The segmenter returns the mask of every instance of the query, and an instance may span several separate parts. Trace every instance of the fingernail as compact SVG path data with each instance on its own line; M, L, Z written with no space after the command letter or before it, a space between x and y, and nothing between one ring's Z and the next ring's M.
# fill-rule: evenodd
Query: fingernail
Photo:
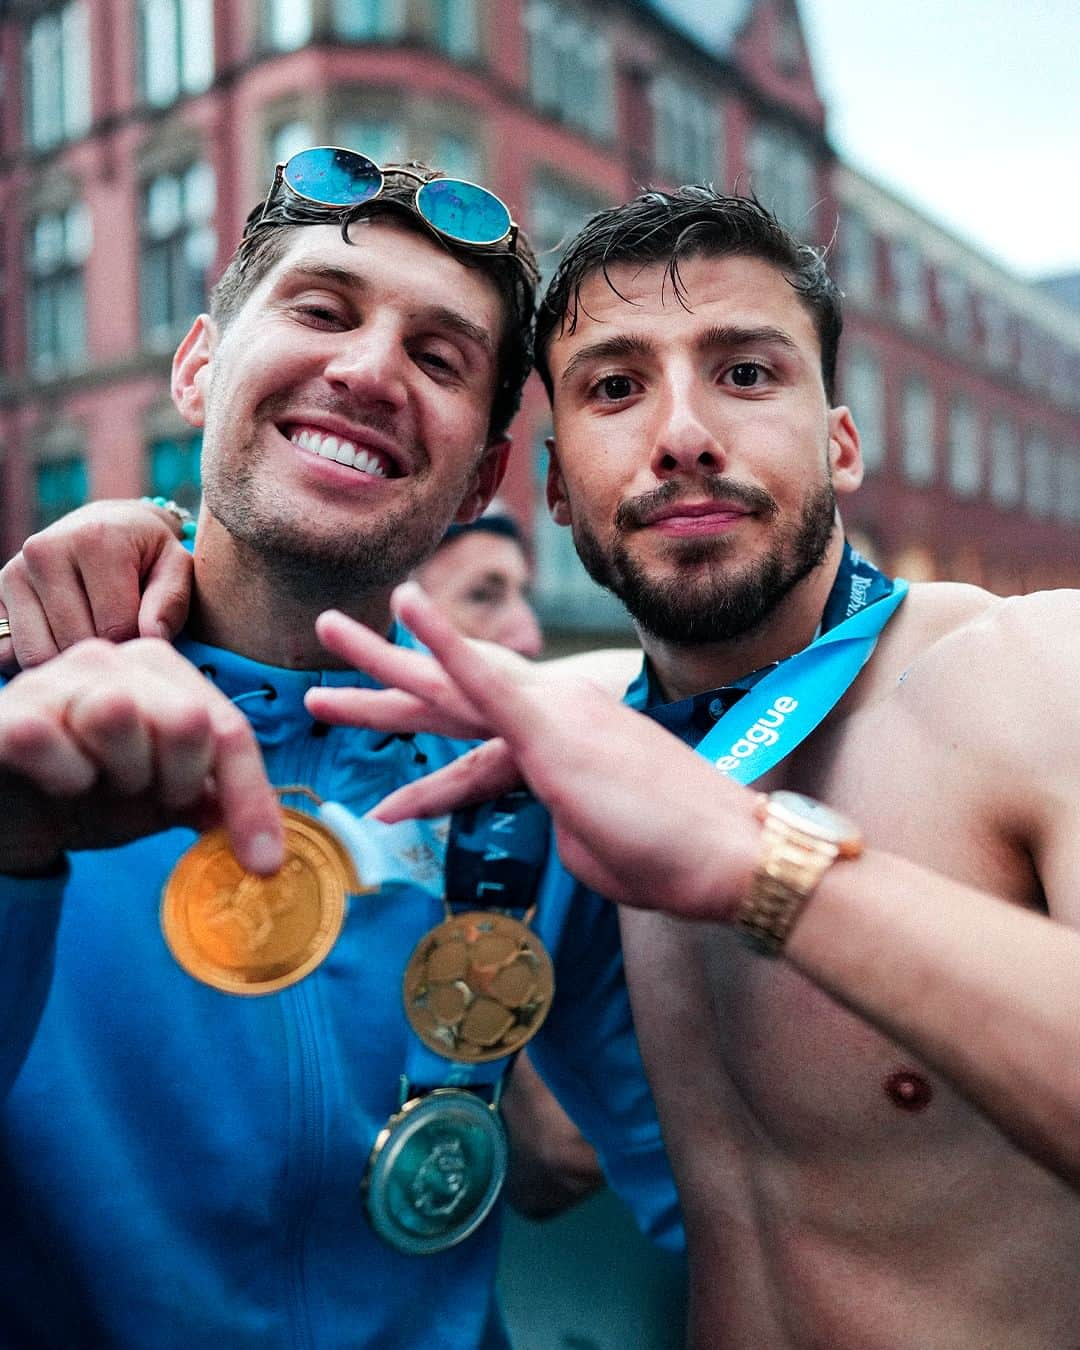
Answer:
M252 838L248 851L250 869L264 875L268 875L278 870L284 861L282 843L273 835L265 831Z

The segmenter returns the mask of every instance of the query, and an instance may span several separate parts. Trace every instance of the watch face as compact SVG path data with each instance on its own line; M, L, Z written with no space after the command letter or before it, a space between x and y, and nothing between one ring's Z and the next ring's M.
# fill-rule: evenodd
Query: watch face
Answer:
M789 820L792 825L823 839L838 844L842 850L846 847L857 847L861 842L861 831L848 817L813 799L798 793L780 790L769 795L769 810Z

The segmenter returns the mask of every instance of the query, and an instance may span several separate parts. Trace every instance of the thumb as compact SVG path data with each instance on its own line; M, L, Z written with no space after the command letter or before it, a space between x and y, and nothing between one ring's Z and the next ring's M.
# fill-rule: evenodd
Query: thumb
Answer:
M138 624L140 635L146 637L161 637L171 641L181 630L187 618L193 582L193 559L191 554L175 540L169 540L158 555L145 579L145 585L139 608Z

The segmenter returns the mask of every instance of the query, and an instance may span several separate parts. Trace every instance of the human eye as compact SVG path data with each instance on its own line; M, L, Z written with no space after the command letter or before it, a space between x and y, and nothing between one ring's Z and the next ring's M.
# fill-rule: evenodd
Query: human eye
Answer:
M769 369L764 363L754 360L741 360L727 366L723 372L722 378L724 382L740 390L755 390L764 389L769 384L771 373Z
M607 374L595 379L589 387L589 397L601 403L613 404L621 402L629 398L636 392L638 387L636 381L627 374Z
M437 378L461 379L464 373L466 363L461 353L453 344L441 339L418 341L413 348L414 360Z
M292 305L293 313L299 321L307 326L323 329L340 328L347 327L349 320L339 299L328 296L303 295L295 298Z
M499 605L504 599L504 592L501 588L493 584L479 584L467 590L465 598L467 603L479 607L491 607Z

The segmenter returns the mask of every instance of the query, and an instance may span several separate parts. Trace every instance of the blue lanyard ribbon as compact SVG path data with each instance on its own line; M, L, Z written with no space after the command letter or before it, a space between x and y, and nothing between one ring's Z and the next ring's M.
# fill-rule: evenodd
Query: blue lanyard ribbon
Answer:
M368 887L402 886L414 889L421 904L436 899L452 913L489 908L524 914L534 903L551 841L547 811L526 791L518 791L435 820L410 820L389 826L368 816L359 818L338 802L323 802L318 815L347 845L359 875ZM478 1063L447 1061L409 1032L404 1074L412 1090L443 1086L493 1088L505 1075L512 1057Z
M754 684L738 703L724 714L696 746L696 751L712 761L718 770L746 785L769 771L796 748L821 723L851 685L874 650L879 636L908 591L907 582L898 579L891 582L845 543L843 560L825 609L825 630L808 646L783 661Z

